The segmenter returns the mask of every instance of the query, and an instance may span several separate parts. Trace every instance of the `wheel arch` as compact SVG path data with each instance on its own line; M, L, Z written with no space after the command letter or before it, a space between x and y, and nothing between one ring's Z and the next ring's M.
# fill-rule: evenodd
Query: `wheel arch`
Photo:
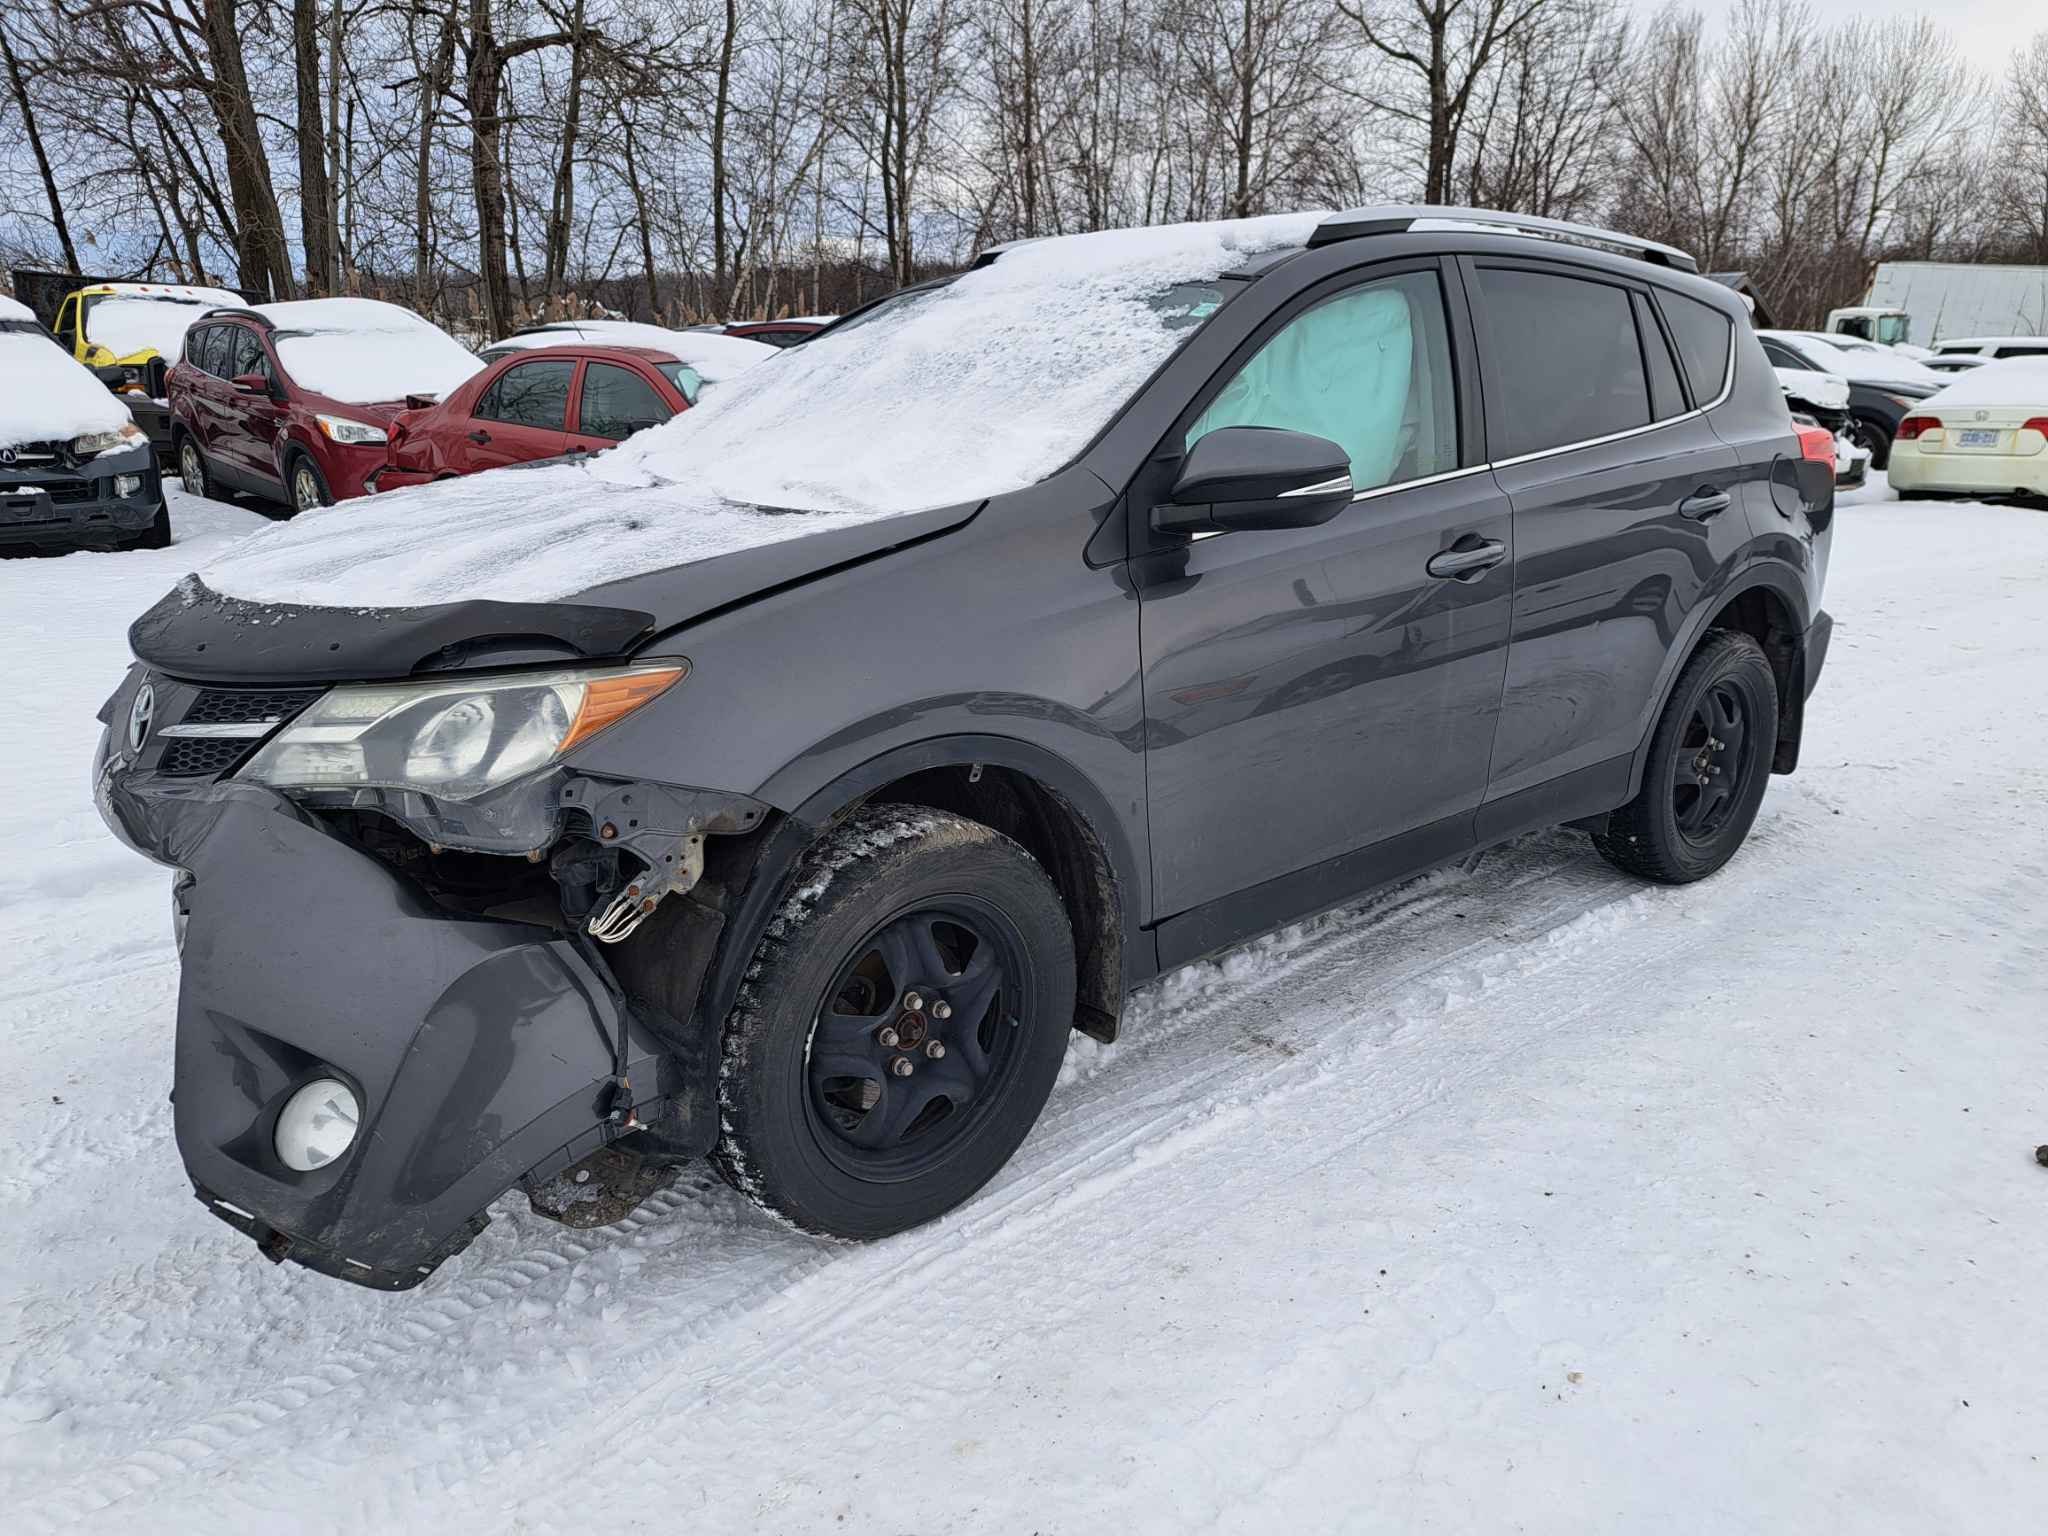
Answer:
M1807 596L1795 572L1772 560L1748 566L1698 605L1669 652L1641 741L1631 763L1627 797L1632 799L1640 790L1653 736L1684 666L1708 634L1717 629L1733 629L1757 639L1771 665L1779 693L1779 722L1771 771L1790 774L1796 767L1803 728L1805 687L1805 637L1811 621Z

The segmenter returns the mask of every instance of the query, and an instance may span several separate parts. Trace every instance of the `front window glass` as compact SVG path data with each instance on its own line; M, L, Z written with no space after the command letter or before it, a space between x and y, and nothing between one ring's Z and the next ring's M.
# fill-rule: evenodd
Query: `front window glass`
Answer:
M1424 271L1389 278L1321 302L1285 324L1234 375L1186 434L1189 447L1207 433L1229 426L1280 427L1321 437L1340 445L1350 458L1353 485L1361 491L1457 468L1456 414L1444 309L1436 275Z
M579 432L617 442L648 426L659 424L674 414L652 385L630 369L593 360L586 365L578 412Z

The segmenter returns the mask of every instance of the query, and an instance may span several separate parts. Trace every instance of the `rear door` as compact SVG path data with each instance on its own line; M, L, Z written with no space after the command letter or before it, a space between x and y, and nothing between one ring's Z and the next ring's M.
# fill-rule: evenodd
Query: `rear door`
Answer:
M1735 557L1750 536L1737 488L1738 454L1717 436L1703 411L1726 394L1732 368L1729 322L1719 312L1694 305L1721 326L1718 350L1688 386L1649 288L1598 270L1553 261L1465 257L1485 371L1489 444L1496 478L1514 506L1515 578L1512 632L1491 778L1478 826L1481 839L1530 821L1587 814L1611 803L1648 728L1666 656L1718 568Z
M606 448L640 430L667 420L676 412L653 382L634 368L594 359L585 362L578 392L575 427L568 442L571 452Z
M232 325L218 323L196 328L188 340L187 359L192 365L183 383L189 399L189 424L209 459L219 458L222 434L226 425L229 391L222 373L232 352Z
M1477 435L1460 413L1477 408L1469 337L1445 274L1435 261L1372 268L1313 288L1267 322L1195 402L1132 487L1133 578L1140 595L1150 821L1157 898L1162 915L1209 909L1161 929L1162 957L1198 953L1238 933L1336 900L1365 884L1462 850L1484 789L1504 666L1511 592L1509 507L1482 464ZM1152 531L1145 514L1165 497L1188 444L1220 426L1282 426L1328 438L1347 450L1357 499L1324 526L1282 531L1239 531L1174 541Z
M542 356L524 359L512 365L481 393L467 423L452 423L453 439L447 445L447 457L459 474L559 455L566 451L568 410L573 379L579 362L573 357Z
M276 483L280 474L272 451L282 407L268 393L244 394L233 381L246 375L262 378L268 386L274 384L275 371L261 335L251 325L231 324L223 327L227 339L218 359L224 376L216 381L223 397L224 414L213 451L221 460L238 470Z

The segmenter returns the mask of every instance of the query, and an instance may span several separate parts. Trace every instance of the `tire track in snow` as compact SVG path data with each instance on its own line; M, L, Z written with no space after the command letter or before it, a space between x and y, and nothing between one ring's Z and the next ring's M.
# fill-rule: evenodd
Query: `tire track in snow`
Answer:
M982 1241L1010 1247L1068 1211L1101 1200L1148 1169L1216 1138L1270 1101L1329 1076L1329 1039L1248 1071L1243 1035L1220 1031L1168 1080L1155 1084L1119 1071L1117 1089L1071 1107L1055 1104L1031 1144L1058 1148L1051 1167L1012 1168L969 1208L917 1237L865 1249L825 1243L748 1280L744 1294L663 1328L656 1351L643 1346L630 1356L636 1373L681 1356L710 1334L760 1326L792 1309L816 1318L842 1313L846 1290L887 1289L914 1275L980 1255ZM1539 836L1509 851L1413 882L1360 909L1305 924L1166 978L1135 1000L1133 1061L1159 1056L1223 1012L1257 1002L1278 988L1331 991L1352 1014L1447 976L1481 988L1490 962L1524 948L1548 969L1583 946L1557 946L1550 936L1583 923L1589 912L1643 910L1643 890L1592 862L1579 840ZM40 1498L24 1512L28 1530L58 1529L145 1493L159 1497L261 1434L265 1463L278 1465L277 1435L317 1405L323 1425L348 1412L327 1400L338 1391L363 1396L420 1354L449 1349L469 1327L481 1328L540 1277L571 1269L602 1247L594 1241L554 1243L508 1256L446 1290L414 1293L437 1311L403 1319L378 1341L331 1355L323 1372L303 1371ZM614 1412L618 1399L601 1391L573 1404L520 1404L510 1443L493 1436L458 1452L431 1484L448 1488L510 1456L507 1444L535 1445L579 1412ZM1429 938L1454 939L1437 917L1448 902L1465 897L1483 931L1431 951ZM300 1436L293 1460L320 1466L318 1432ZM1426 952L1405 963L1385 964L1385 953L1420 937ZM673 1199L635 1230L675 1217ZM788 1356L792 1343L765 1354L756 1372ZM1355 990L1356 972L1371 966L1376 979L1366 991ZM1546 887L1551 893L1527 911L1529 891ZM1206 1093L1220 1079L1233 1087L1219 1098ZM1439 1077L1436 1098L1463 1076ZM626 1234L613 1228L600 1236L619 1243Z

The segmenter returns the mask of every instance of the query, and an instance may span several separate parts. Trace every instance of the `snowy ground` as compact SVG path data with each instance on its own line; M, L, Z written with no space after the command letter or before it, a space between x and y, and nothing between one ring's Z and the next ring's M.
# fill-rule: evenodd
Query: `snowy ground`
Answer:
M1896 502L1878 480L1841 513L1828 601L1840 624L1797 777L1775 781L1751 844L1721 877L1685 891L1643 889L1607 869L1575 835L1539 835L1149 988L1114 1051L1081 1044L1041 1127L981 1200L932 1228L861 1249L789 1235L698 1175L618 1229L577 1236L506 1203L478 1245L415 1293L385 1297L265 1262L189 1197L165 1105L176 980L163 878L101 832L85 787L95 709L123 668L123 626L182 571L260 521L250 512L181 500L173 550L0 563L0 637L23 697L0 764L0 1498L13 1531L555 1531L644 1522L698 1531L1061 1532L1225 1530L2003 1532L2035 1527L2048 1503L2048 1171L2034 1162L2048 1116L2048 512Z

